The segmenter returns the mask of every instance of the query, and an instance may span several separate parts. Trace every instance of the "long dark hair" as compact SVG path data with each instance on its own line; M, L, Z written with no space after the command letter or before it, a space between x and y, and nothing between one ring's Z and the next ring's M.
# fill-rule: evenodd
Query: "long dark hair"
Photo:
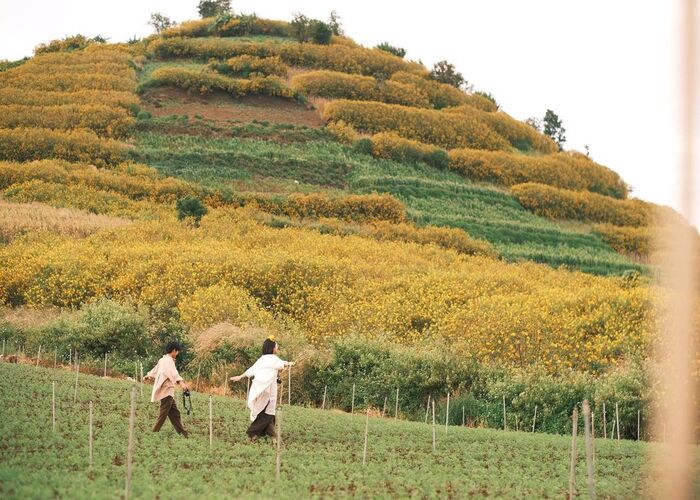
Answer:
M266 339L263 344L262 349L262 354L264 355L273 354L276 343L274 340L274 337L271 336Z

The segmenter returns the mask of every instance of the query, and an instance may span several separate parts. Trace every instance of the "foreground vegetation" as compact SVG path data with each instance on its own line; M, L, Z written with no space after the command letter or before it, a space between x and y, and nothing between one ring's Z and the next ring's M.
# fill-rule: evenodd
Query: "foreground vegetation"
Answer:
M471 429L438 426L436 451L432 451L432 433L430 425L370 417L367 464L362 466L364 417L285 405L281 412L283 435L281 476L279 482L274 481L275 449L267 443L247 444L244 432L249 420L242 400L215 396L213 404L213 448L209 447L207 394L193 393L194 415L182 417L191 437L184 441L167 424L158 435L149 431L158 408L147 402L148 386L143 397L138 396L131 494L137 499L161 495L166 484L169 498L216 497L260 497L383 496L530 497L549 498L562 497L567 493L571 438L548 435ZM73 403L75 376L69 371L0 364L0 389L11 404L0 407L0 428L5 439L0 474L0 488L5 498L64 496L119 498L123 495L127 444L130 383L80 375L77 403ZM647 479L646 455L657 446L623 440L619 442L598 438L596 442L596 490L600 497L631 498L646 494L654 480L653 471ZM88 401L94 401L94 455L92 468L88 463ZM583 439L578 440L577 490L586 492ZM51 381L56 380L56 432L51 431Z

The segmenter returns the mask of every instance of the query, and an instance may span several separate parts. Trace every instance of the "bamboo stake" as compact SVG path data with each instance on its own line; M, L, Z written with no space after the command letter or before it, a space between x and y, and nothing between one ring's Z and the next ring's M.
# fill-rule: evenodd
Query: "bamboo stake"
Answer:
M92 468L93 462L93 401L90 401L89 404L89 468Z
M431 397L429 394L426 407L425 422L427 424L430 408Z
M212 407L212 397L210 394L209 399L209 438L210 450L213 444L213 428Z
M199 383L200 379L201 369L201 363L199 363L198 368L197 377L195 387L195 392L198 392Z
M616 416L617 436L618 443L619 445L620 437L620 431L619 416L619 412L618 403L616 402L615 408Z
M103 377L107 378L107 352L105 352L104 357L104 362Z
M55 370L57 366L57 348L55 348L54 356L54 360L53 367Z
M592 449L592 462L594 466L595 464L595 425L594 412L591 412L591 429L592 441L591 445Z
M586 456L587 474L587 484L589 497L591 500L595 500L596 495L595 492L595 488L593 464L593 443L591 435L591 425L590 416L591 414L588 400L583 400L584 425Z
M2 346L2 355L4 358L5 352L5 345L6 341L3 337Z
M533 419L532 431L534 434L535 430L536 421L537 411L537 405L535 405L535 407Z
M447 398L446 408L445 425L445 432L447 435L448 430L449 416L450 393L448 391Z
M396 390L396 394L395 413L395 420L399 419L398 418L399 402L399 389L397 386Z
M55 401L55 386L56 382L54 380L52 383L52 432L55 432L56 428L56 420Z
M355 392L355 383L353 383L352 390L351 410L351 415L354 415L354 410Z
M39 365L40 358L42 349L42 346L40 345L38 350L36 363L35 370L38 369Z
M291 366L292 365L288 366L288 406L291 406Z
M569 491L569 499L573 500L575 492L576 464L576 454L577 450L576 445L577 432L578 418L578 409L574 408L572 416L572 438L571 457L570 468Z
M132 469L132 458L134 438L135 409L136 403L136 387L133 385L130 394L130 408L129 431L126 465L126 475L125 496L125 500L129 500L130 493Z
M465 424L465 408L463 404L462 409L462 425L464 428Z
M71 367L71 369L73 365L72 360L72 348L73 347L69 348L69 367Z
M324 385L324 390L322 406L322 410L325 410L326 401L327 393L327 385Z
M369 412L369 408L367 408L366 417L366 421L364 439L363 460L363 466L367 465L366 464L367 449L368 443L368 434Z
M604 439L607 439L607 429L606 416L606 412L605 403L603 403L603 435Z
M224 381L224 385L223 394L225 396L227 391L229 374L227 373L225 373Z
M433 453L436 449L436 437L435 416L435 403L433 398L432 403L432 443Z
M75 385L74 396L74 404L77 403L78 386L78 382L80 367L78 356L76 351L75 361L76 371Z
M384 418L386 413L388 398L388 396L385 396L382 413L382 418Z
M505 400L505 396L504 394L502 398L503 412L503 421L504 431L508 430L507 429L506 418L506 409Z
M139 367L140 373L139 371L140 390L140 395L143 399L143 363L141 362L139 362Z
M277 441L276 446L276 461L275 474L276 480L280 480L281 462L281 444L282 438L281 434L282 416L282 412L280 407L276 413L276 437Z

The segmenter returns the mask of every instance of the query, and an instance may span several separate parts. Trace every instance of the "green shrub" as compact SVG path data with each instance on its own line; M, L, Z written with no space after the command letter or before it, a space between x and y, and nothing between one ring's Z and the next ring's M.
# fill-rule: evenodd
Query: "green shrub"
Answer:
M367 138L361 138L355 142L353 146L353 150L357 153L369 155L372 155L373 148L373 144L371 139Z
M375 48L389 53L402 58L406 55L406 50L400 47L396 47L391 45L387 42L383 42L375 47Z
M126 359L132 359L136 356L142 356L154 348L148 329L148 315L145 311L107 299L103 299L88 305L76 313L66 313L56 321L40 330L40 343L46 348L64 349L71 346L80 353L95 356L102 356L106 353L115 354Z
M199 198L190 196L181 198L176 201L176 208L178 216L178 220L183 220L190 217L194 219L195 225L199 225L202 217L208 213L208 210Z
M437 168L445 170L449 168L449 155L446 150L441 149L437 149L429 154L423 159L427 164Z

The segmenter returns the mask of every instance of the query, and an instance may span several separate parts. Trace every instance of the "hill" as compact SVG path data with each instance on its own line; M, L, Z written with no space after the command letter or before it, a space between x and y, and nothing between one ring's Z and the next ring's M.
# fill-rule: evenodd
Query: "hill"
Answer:
M660 438L646 423L637 430L636 415L652 415L655 390L653 347L660 320L653 314L662 296L653 272L664 249L650 239L663 217L679 219L671 211L631 197L620 175L582 154L564 150L538 130L506 114L488 94L469 92L440 81L422 65L378 48L365 48L344 36L302 40L293 24L241 15L190 21L143 39L113 44L76 35L40 46L32 59L0 65L0 305L0 337L15 351L69 356L75 350L97 363L107 354L124 373L135 356L153 360L166 339L179 338L188 346L183 367L215 379L252 359L261 338L274 333L290 347L290 354L309 359L297 376L312 390L299 397L314 403L322 379L332 378L331 390L340 393L356 378L413 392L411 418L420 414L416 401L455 393L486 410L483 425L497 426L500 398L507 397L528 416L537 404L552 416L549 432L566 432L570 408L586 397L597 411L623 401L622 435Z
M444 424L437 427L436 451L432 451L432 426L376 416L369 418L367 465L362 465L365 416L285 405L281 410L283 439L280 482L275 481L275 448L268 443L248 444L244 432L249 419L242 400L229 397L213 397L213 447L209 447L207 394L193 393L193 414L182 418L191 435L188 441L177 436L168 423L158 435L149 430L156 416L156 405L148 402L148 396L137 396L132 492L134 498L147 498L162 495L165 487L170 498L215 497L255 498L272 496L286 498L336 496L370 496L556 498L567 494L571 438L512 431L508 432L450 426L446 434ZM130 382L80 375L77 404L74 400L75 376L69 371L1 363L0 368L0 387L10 405L0 407L3 446L0 473L0 489L4 498L63 497L121 498L124 491L128 430ZM627 498L643 495L648 489L643 466L645 455L657 446L625 440L596 439L596 486L599 497ZM88 401L94 401L94 466L88 467ZM578 439L577 491L586 492L583 440ZM51 431L51 396L53 380L56 384L56 432Z

